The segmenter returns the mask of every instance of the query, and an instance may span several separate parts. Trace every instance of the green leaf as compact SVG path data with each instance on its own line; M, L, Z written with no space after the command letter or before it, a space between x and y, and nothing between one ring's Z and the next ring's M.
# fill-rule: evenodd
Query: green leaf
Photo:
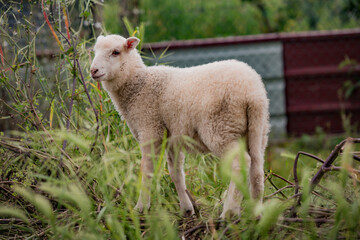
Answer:
M72 45L65 53L67 55L68 55L74 52L74 49Z
M52 184L44 184L40 186L40 189L48 193L62 201L65 200L69 201L75 204L81 212L83 216L84 217L88 217L90 213L92 207L91 202L88 197L85 193L80 187L75 184L69 184L65 186L59 186Z
M260 215L261 213L261 219L258 225L258 231L262 236L266 236L269 230L276 224L279 217L291 203L290 202L286 203L280 201L276 199L272 199L260 205L257 210Z
M291 153L283 152L282 154L281 152L281 157L289 158L290 159L294 160L296 157L296 155Z
M84 11L80 16L80 17L84 17L85 19L89 17L90 16L90 12L88 11Z
M30 223L29 219L28 219L23 211L19 209L12 207L10 207L0 206L0 216L6 216L11 217L18 218L22 220L27 223Z
M134 32L134 28L126 16L125 18L124 16L123 21L124 23L129 35L131 36Z
M65 132L61 132L59 133L60 137L61 137L72 143L80 149L80 151L81 151L89 155L90 153L90 149L91 143L83 138L71 133Z
M35 206L36 209L46 217L51 220L55 219L52 207L49 201L43 196L39 194L37 194L31 190L27 189L17 186L15 186L13 190L25 199Z

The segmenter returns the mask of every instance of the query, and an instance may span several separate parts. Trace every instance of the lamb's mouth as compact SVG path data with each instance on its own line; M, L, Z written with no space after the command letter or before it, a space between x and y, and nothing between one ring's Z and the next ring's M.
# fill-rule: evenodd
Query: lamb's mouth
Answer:
M93 76L91 77L96 81L102 81L100 80L104 75L105 77L105 74L101 74L103 75Z

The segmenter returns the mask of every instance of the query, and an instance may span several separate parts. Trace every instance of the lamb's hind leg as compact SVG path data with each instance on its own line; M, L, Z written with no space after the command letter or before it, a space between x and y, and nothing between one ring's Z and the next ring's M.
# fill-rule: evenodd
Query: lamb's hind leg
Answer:
M168 155L168 167L170 175L171 178L175 185L179 198L181 211L187 216L193 215L194 213L194 208L190 199L186 192L186 187L184 169L183 171L184 159L184 155L182 152L178 152L170 149Z
M224 204L223 210L220 216L220 217L224 219L225 218L227 214L234 214L240 216L241 214L241 202L243 197L239 189L237 189L235 184L233 180L231 180L227 193L227 195ZM238 159L234 159L232 164L233 178L239 178L241 167ZM245 153L246 166L249 170L250 161L250 157L248 153Z

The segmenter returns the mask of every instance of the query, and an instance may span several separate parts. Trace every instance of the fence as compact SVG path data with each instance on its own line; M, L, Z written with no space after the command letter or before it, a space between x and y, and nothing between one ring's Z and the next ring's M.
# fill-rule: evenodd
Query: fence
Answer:
M340 94L344 87L344 83L351 78L355 81L359 81L359 65L355 66L350 72L349 68L340 69L339 67L343 60L347 58L360 62L360 29L317 32L271 34L249 36L221 38L153 43L143 46L149 55L150 49L158 56L167 48L167 57L160 59L153 59L152 64L166 63L170 65L181 67L187 67L231 58L240 60L249 64L263 77L270 101L270 110L272 130L272 136L277 137L287 135L299 135L305 133L313 133L317 127L322 127L326 132L335 133L344 131L342 116L351 116L353 125L360 121L360 95L357 89L350 97L346 98Z

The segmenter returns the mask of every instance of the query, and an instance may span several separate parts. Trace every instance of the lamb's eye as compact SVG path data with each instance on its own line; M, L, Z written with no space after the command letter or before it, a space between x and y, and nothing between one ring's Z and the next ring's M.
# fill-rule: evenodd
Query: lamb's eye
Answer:
M118 56L120 53L120 51L116 50L115 49L112 53L112 56Z

